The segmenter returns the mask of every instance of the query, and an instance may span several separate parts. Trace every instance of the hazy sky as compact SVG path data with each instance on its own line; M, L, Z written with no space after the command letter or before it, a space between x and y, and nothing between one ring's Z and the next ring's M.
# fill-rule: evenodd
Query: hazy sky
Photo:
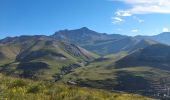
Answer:
M87 27L98 32L113 33L129 35L151 35L160 33L163 31L168 31L170 28L170 0L0 0L0 38L8 36L24 35L41 34L49 35L54 33L56 31L64 29L75 29L86 26Z

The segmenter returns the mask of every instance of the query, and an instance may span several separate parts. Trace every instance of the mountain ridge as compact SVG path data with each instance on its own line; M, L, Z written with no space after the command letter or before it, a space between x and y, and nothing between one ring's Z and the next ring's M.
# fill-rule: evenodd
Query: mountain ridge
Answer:
M139 66L151 66L162 69L170 70L169 66L170 52L170 46L169 46L162 44L156 44L149 46L145 48L138 50L128 55L121 59L116 62L117 66L123 67L124 69L124 67Z
M69 30L67 29L58 31L56 32L52 35L48 36L42 35L28 36L12 37L8 37L0 40L0 44L4 44L6 42L16 42L14 41L23 42L21 41L27 39L27 37L34 37L52 39L56 40L70 43L75 44L87 50L100 55L102 56L111 54L116 53L122 52L126 52L128 53L134 50L130 50L131 48L136 49L148 46L150 45L149 41L155 44L156 43L163 43L168 44L167 41L169 41L170 42L168 37L167 34L169 35L169 32L158 34L160 35L150 36L137 36L133 37L124 35L116 34L99 33L95 31L91 30L86 27L83 27L79 29ZM165 37L168 39L161 39ZM148 40L147 42L143 40ZM142 43L139 43L140 42Z
M133 38L135 37L128 36L117 34L113 34L99 33L91 30L85 27L82 28L73 30L65 30L56 32L52 35L51 36L52 38L61 40L73 43L79 45L84 48L90 51L103 56L104 55L106 55L114 53L118 53L123 51L128 52L130 52L130 48L132 48L139 47L135 44L144 39ZM143 47L147 47L146 46L150 44L149 43L144 46L143 44ZM140 47L142 47L142 46L138 46ZM153 39L152 41L154 42ZM155 42L156 44L156 41Z
M141 36L135 36L135 38L140 39L151 39L159 42L162 43L169 45L170 45L170 37L169 39L170 35L170 32L163 32L157 35L149 36L145 36L139 35Z

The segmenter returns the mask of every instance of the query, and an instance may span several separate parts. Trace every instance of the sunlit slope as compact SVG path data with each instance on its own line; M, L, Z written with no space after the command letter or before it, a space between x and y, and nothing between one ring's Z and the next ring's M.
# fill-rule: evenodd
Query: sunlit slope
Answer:
M73 72L67 75L63 78L63 82L67 82L69 80L76 82L78 85L82 86L100 88L110 90L116 90L130 92L145 95L154 96L154 94L159 93L162 95L164 93L161 89L166 89L166 87L170 87L170 83L169 79L170 75L170 71L168 69L162 68L155 66L151 66L150 64L146 65L140 65L124 67L120 65L121 66L117 66L117 62L129 56L130 55L125 56L125 55L121 57L117 55L111 55L113 56L108 56L95 61L84 67L79 68L77 69ZM129 63L131 62L130 60Z
M102 90L89 88L85 88L73 86L70 86L62 84L58 84L46 82L39 82L28 80L16 78L8 77L1 75L0 76L0 81L1 79L0 86L0 90L1 88L0 95L0 99L5 100L125 100L123 99L130 100L153 100L139 95L123 93L110 92Z
M62 42L48 38L49 37L39 36L20 36L22 37L17 37L8 39L5 41L1 42L1 56L0 54L2 60L1 61L1 72L5 73L5 74L24 77L28 78L45 79L50 79L54 78L52 76L60 72L60 71L63 67L67 67L71 64L76 64L80 66L81 66L85 63L92 60L97 57L95 54L93 54L82 48L73 44Z

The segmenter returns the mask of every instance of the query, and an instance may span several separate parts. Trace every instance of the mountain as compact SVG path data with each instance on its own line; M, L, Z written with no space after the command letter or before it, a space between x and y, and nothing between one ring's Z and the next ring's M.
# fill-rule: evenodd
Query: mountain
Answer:
M138 40L138 42L130 48L129 49L129 53L130 53L136 50L145 48L146 47L156 44L159 44L159 42L149 39L141 39L143 40Z
M162 43L164 43L170 45L170 32L165 32L160 34L159 34L155 36L152 36L151 38Z
M170 60L170 46L169 46L162 44L154 44L156 45L152 45L147 47L143 49L140 49L128 55L116 62L117 66L122 67L141 66L149 66L157 68L162 69L170 70L170 62L169 64Z
M108 54L116 54L122 52L130 53L134 51L139 49L144 48L153 44L157 44L157 42L149 39L139 40L132 37L118 35L116 34L106 34L98 33L87 28L83 27L83 28L75 30L66 30L58 32L52 36L46 36L40 35L30 36L8 37L4 39L0 40L0 72L10 75L36 79L45 79L49 80L53 79L57 81L64 75L69 73L73 70L79 67L83 66L87 63L89 63L99 56L90 52L82 48L85 48L91 51L104 56ZM72 44L74 43L79 45Z
M153 41L148 39L146 43L145 39L140 41L140 39L137 39L133 37L116 34L112 34L100 33L93 31L85 27L82 28L74 30L64 30L56 32L55 34L51 36L53 38L57 40L60 40L70 42L78 45L90 51L103 56L105 55L122 52L129 52L135 49L139 49L137 47L141 48L144 47L145 47L153 43L154 42L156 43L156 41ZM150 44L149 42L150 40ZM145 43L142 43L143 42Z
M93 61L87 65L88 66L78 68L73 72L72 72L65 76L64 77L62 81L68 81L70 80L77 83L77 85L82 86L88 87L99 88L109 90L115 90L139 94L152 97L163 100L168 97L164 97L163 95L168 93L168 88L170 88L170 83L169 79L170 75L170 47L166 45L162 44L153 44L151 45L134 51L127 55L121 56L123 55L116 55L107 57L99 58ZM161 95L155 95L159 93Z
M38 36L33 36L27 37L29 36L14 37L8 37L4 39L0 40L0 52L1 56L0 65L2 65L6 63L12 62L16 57L16 54L17 56L19 52L25 48L29 47L30 45L34 43L35 40L36 42L37 38L43 37L41 36L36 35Z
M141 39L151 39L159 42L162 43L170 45L170 32L164 32L162 33L157 35L151 36L137 36L134 38Z
M47 79L52 79L58 72L59 74L62 69L65 69L65 71L69 71L75 67L79 67L83 65L82 64L92 60L95 59L95 55L84 49L76 45L52 39L48 37L44 36L21 36L19 37L7 38L0 41L0 50L1 62L0 60L1 68L1 72L10 75L18 76L23 77L30 78ZM64 68L66 68L69 67L69 70Z
M121 39L127 36L118 35L120 34L109 35L105 33L99 33L91 30L85 27L81 27L83 28L72 30L63 30L56 32L55 33L55 34L51 36L53 38L66 41L72 42L72 43L80 45L80 46L91 45L98 41L99 42L111 40L116 39Z

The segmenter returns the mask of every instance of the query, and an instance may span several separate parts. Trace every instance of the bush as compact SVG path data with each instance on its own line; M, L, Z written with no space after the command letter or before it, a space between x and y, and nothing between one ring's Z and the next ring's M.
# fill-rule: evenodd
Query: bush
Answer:
M11 84L10 83L8 87L11 88L18 87L22 87L27 86L27 82L21 79L16 79L18 80L14 80Z
M41 86L37 85L32 85L34 86L30 86L27 92L30 93L37 93L41 91Z

